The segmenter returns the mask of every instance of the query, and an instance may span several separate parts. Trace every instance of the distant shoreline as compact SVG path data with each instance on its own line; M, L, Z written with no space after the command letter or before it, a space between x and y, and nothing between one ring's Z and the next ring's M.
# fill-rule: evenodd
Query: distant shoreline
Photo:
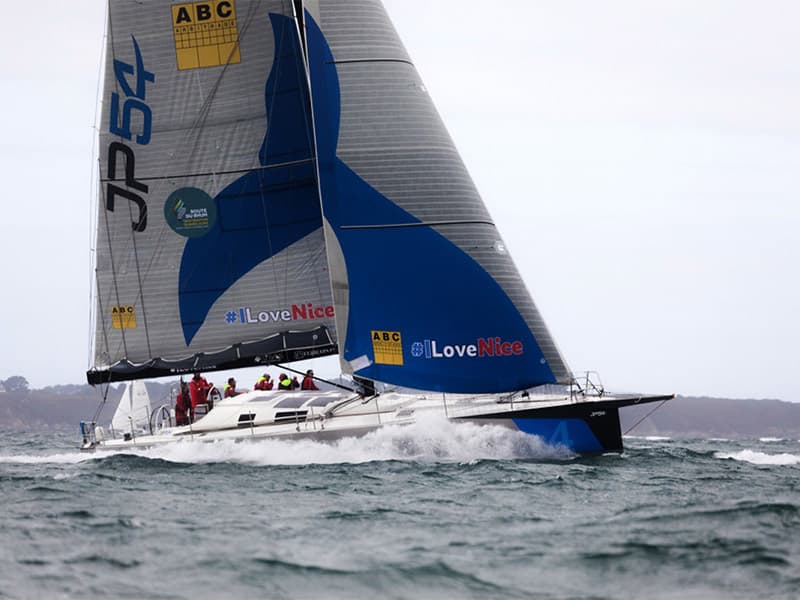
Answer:
M737 439L777 438L800 439L800 403L769 399L751 400L702 397L678 396L657 409L630 432L634 437L661 436L676 438L714 438ZM91 419L96 412L102 400L99 389L84 385L61 385L21 391L0 391L0 429L32 432L53 430L62 431L77 430L79 421ZM623 408L620 413L623 434L655 408L653 404ZM175 383L146 382L153 404L170 402ZM112 387L100 417L100 423L110 419L124 385Z

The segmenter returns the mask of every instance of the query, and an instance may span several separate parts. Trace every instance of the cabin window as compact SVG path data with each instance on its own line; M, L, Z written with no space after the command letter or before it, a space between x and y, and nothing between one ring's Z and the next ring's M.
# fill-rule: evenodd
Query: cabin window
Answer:
M274 421L275 423L284 422L305 422L306 418L307 411L303 410L299 411L290 411L278 412L275 414Z
M238 427L248 427L253 426L256 414L252 413L245 414L240 414L238 420Z

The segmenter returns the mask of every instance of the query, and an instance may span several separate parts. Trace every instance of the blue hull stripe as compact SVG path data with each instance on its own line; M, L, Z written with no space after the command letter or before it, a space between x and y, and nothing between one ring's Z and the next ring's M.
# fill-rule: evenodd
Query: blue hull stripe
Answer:
M548 445L565 447L576 453L584 454L602 452L604 448L587 424L581 419L518 418L512 420L520 431L542 438Z

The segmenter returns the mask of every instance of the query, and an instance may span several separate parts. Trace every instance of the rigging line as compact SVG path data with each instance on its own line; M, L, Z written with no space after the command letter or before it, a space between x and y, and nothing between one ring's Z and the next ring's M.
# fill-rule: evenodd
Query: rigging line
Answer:
M310 149L314 166L315 192L323 222L322 231L322 248L323 254L321 258L322 272L326 279L325 286L330 295L332 305L337 306L335 287L332 277L332 273L328 251L328 238L330 234L326 231L322 192L321 188L319 158L317 145L313 93L311 88L310 57L307 36L307 27L305 19L305 10L302 0L296 0L296 8L300 9L296 18L298 34L302 45L304 60L300 66L303 68L303 78L308 94L308 110L306 122L309 130ZM337 327L340 311L337 309L333 327L337 340L334 345L339 348L339 333ZM321 298L323 292L319 282L319 273L317 280L318 292Z
M230 65L230 60L237 46L234 46L224 66L222 66L221 72L212 86L208 95L204 100L197 117L188 131L187 136L192 131L200 127L201 123L205 122L210 112L211 105L222 83L222 81ZM249 14L245 17L245 21L238 36L237 45L241 50L241 41L247 32L254 20L257 9L256 4L252 4Z
M389 58L372 58L370 59L346 59L342 60L326 61L325 64L330 64L337 65L341 64L364 63L401 63L411 65L413 68L413 64L409 59Z
M300 9L294 21L293 33L298 36L298 44L302 55L295 62L295 69L301 89L305 94L304 101L304 122L306 139L311 157L312 164L316 166L317 161L314 134L311 93L308 71L308 55L305 26L305 15L303 11L302 0L296 3ZM327 275L327 260L325 254L325 242L324 233L321 237L321 245L313 241L315 236L311 235L304 237L305 255L308 257L303 266L308 267L309 263L311 267L310 271L313 275L313 282L312 289L316 288L317 301L322 302L324 294L323 287L330 291L330 279ZM319 185L317 179L317 171L315 167L313 177L313 190L320 217L322 216L322 208L319 193ZM325 275L325 283L319 280Z
M183 140L186 140L195 130L199 129L209 116L212 103L221 85L223 79L230 65L230 59L235 51L236 45L232 48L231 53L223 66L208 95L204 98L197 116L190 127L188 128ZM245 21L241 31L238 36L237 45L241 49L241 39L244 35L254 19L257 8L254 3L250 9L250 13L245 17ZM199 72L196 73L199 79ZM192 152L196 151L195 147Z
M102 396L101 400L98 406L92 419L92 421L96 423L107 401L107 397L110 390L110 383L106 383L101 392Z
M109 253L109 259L111 267L112 280L117 306L121 306L121 299L119 289L118 274L117 274L109 220L109 209L103 210ZM110 3L109 6L108 35L110 42L108 45L111 53L112 63L117 60L116 58L112 19L110 15ZM117 348L122 347L126 358L128 356L128 352L126 336L124 328L120 327L121 343ZM107 200L103 193L103 185L99 186L98 200L102 200L102 205L105 209ZM114 88L118 94L121 92L120 82L114 77ZM107 351L111 360L111 349L107 343ZM122 325L122 316L120 316L120 325ZM98 297L100 296L100 291L98 288ZM102 176L102 164L100 170ZM133 211L129 205L129 211ZM99 289L99 275L98 277L98 287ZM112 316L112 327L113 325L113 314ZM129 220L126 225L131 222ZM105 334L107 337L107 330Z
M103 306L102 296L99 291L100 286L99 277L99 273L95 270L95 279L98 291L97 296L98 310L100 314L102 333L106 350L110 360L110 346L108 334L107 324L105 320L105 312ZM96 356L90 358L93 367L96 360ZM95 345L95 355L97 350Z
M492 221L476 220L454 220L452 221L431 221L411 223L398 223L367 225L342 225L338 228L347 230L362 229L379 229L402 228L425 227L431 227L474 224L481 225L488 225L492 227L497 227Z
M189 147L188 139L197 129L201 128L210 113L211 106L215 95L221 84L222 79L229 65L226 63L210 93L204 100L197 117L184 134L181 147ZM166 175L147 177L138 177L139 181L167 181L171 179L176 179L207 176L215 177L219 172L192 174L183 176L179 175ZM158 253L152 253L144 270L145 278L152 271L158 260ZM163 223L155 238L155 246L159 245L164 240L167 233L167 225ZM243 34L255 18L255 8L251 8L250 14L246 17ZM192 155L197 151L196 145L192 145ZM150 348L149 335L149 330L146 329L148 344ZM225 171L224 174L237 172L235 171ZM100 181L115 181L107 178ZM239 172L246 172L253 169L246 169ZM137 273L140 271L137 261Z
M311 92L309 84L307 65L308 57L305 36L305 25L303 8L301 0L294 1L295 17L293 21L293 34L298 36L299 47L302 54L294 62L295 70L301 91L308 95L304 99L304 117L305 133L312 164L316 164L315 142L313 128L313 118L311 110ZM330 294L330 278L327 274L327 260L325 254L324 232L321 237L322 245L315 244L313 235L305 236L304 243L307 258L303 265L306 269L310 268L313 278L312 289L316 287L316 297L318 302L322 302L325 295L322 289L327 289ZM319 188L315 169L314 174L314 192L321 217L322 210L318 192ZM320 281L324 277L326 281Z
M267 252L270 259L274 256L271 236L270 231L270 223L268 215L267 204L263 186L263 179L259 175L258 179L259 187L259 193L265 229L265 243L267 247ZM262 147L265 154L264 158L267 159L266 151L269 146L269 136L272 129L272 124L268 120ZM277 42L273 50L274 54L274 62L277 71L280 68L281 61L277 58L282 55L282 48L278 48ZM271 111L264 110L266 113L274 115L274 109L276 98L275 90L274 89L270 102ZM269 262L273 265L272 274L274 288L278 289L277 271L272 261ZM279 78L279 73L270 73L269 77L275 76L277 81ZM280 40L280 45L283 46L283 34ZM261 152L261 148L259 148L259 156Z
M312 151L313 141L309 120L310 103L307 96L310 92L307 87L307 80L301 56L294 56L295 73L303 76L298 78L299 84L296 90L302 102L306 141L308 145L310 156L305 159L280 163L276 165L268 165L264 168L295 165L316 164ZM298 37L302 40L297 28L297 24L295 20L283 22L279 43L275 49L275 71L270 76L280 81L282 69L289 69L279 57L284 56L284 48L293 41L293 36ZM274 257L267 207L268 203L268 195L261 187L260 194L262 209L266 227L265 231L267 248L269 257ZM283 302L287 301L289 290L289 254L287 253L286 264L282 270L284 275L284 283L282 287L284 294ZM275 289L281 289L277 264L273 259L271 263L272 278ZM270 114L274 115L278 95L274 89L270 99ZM273 127L268 122L265 137L265 147L269 146L269 142ZM316 177L314 183L316 189Z
M307 62L307 46L306 42L305 19L303 0L293 0L293 14L299 36L300 44L305 59Z
M289 246L284 249L284 262L282 270L284 278L283 285L279 285L278 277L280 276L277 267L277 261L270 261L274 265L273 274L273 278L275 281L275 287L282 290L281 304L285 304L289 296L290 283L289 274L289 269L291 262L292 248ZM286 33L286 28L285 24L282 28L280 39L275 38L274 55L274 71L268 76L276 82L280 81L281 73L283 66L283 62L280 58L285 43ZM270 137L273 128L271 123L267 122L267 127L263 144L265 150L269 147ZM266 111L269 115L275 115L274 109L277 98L277 94L274 88L270 100L270 110ZM266 212L266 199L262 191L261 196L262 207ZM271 237L268 227L266 231L267 237L267 242L271 248ZM284 339L284 349L285 347L285 337Z
M202 127L211 112L213 101L222 83L223 78L228 71L230 64L226 62L211 88L200 109L197 116L190 127L183 136L183 142L180 147L191 147L191 153L187 155L187 159L183 164L191 164L189 158L193 157L197 150L197 139L194 144L189 144L189 139L196 131ZM245 37L255 19L258 9L258 3L253 3L250 7L249 13L245 16L243 24L239 32L239 47L241 48L242 41ZM202 267L199 263L190 272L186 272L188 277L194 276ZM214 171L204 175L214 177L220 171ZM166 227L163 228L161 239L166 235ZM151 260L151 267L155 262L155 254ZM242 172L246 172L253 169L247 169ZM180 296L180 290L178 292Z
M301 54L295 62L295 69L300 85L300 90L306 94L304 101L304 121L306 138L310 155L310 161L315 165L317 159L315 150L316 144L314 137L310 82L308 75L308 62L307 47L305 37L305 18L302 0L296 0L295 10L299 7L300 11L293 22L294 26L292 27L294 34L298 36L298 44Z
M102 92L104 80L104 65L106 53L106 47L109 31L109 5L106 5L103 35L101 39L95 97L95 111L92 129L92 153L90 162L89 189L90 194L88 228L89 255L88 292L89 296L88 303L87 369L93 365L93 348L96 319L94 295L98 291L95 287L96 279L94 272L96 268L97 252L97 227L99 211L99 184L96 184L95 171L100 176L99 137L102 100Z
M190 144L189 139L197 130L201 128L210 113L214 97L229 66L229 62L226 62L211 89L210 93L205 98L193 122L185 131L177 147L184 148L191 148L191 152L184 153L184 160L192 157L197 150L196 144ZM214 176L216 172L198 173L181 176L182 175L165 174L160 176L144 177L138 177L140 181L164 180L208 176ZM242 31L239 37L241 39L254 18L256 9L254 4L245 19ZM165 163L163 171L166 171L170 164L174 164L175 153L173 152L169 163ZM158 239L163 239L164 229ZM154 261L152 259L150 267Z
M97 321L97 313L100 295L99 290L99 283L97 279L97 258L99 210L99 184L95 185L94 180L94 169L93 167L91 181L92 196L90 202L90 213L89 226L90 230L88 283L87 348L87 369L93 365L94 361L95 338ZM100 169L99 152L99 145L96 139L93 154L97 158L96 165L99 174ZM94 302L96 297L98 301Z
M117 307L121 306L120 294L115 262L109 218L109 210L103 210L107 240L109 252L109 257L111 268L112 282L117 303ZM121 342L125 356L128 357L128 352L125 332L125 328L120 327ZM106 206L106 198L103 196L103 206ZM130 221L126 221L126 225L130 228ZM120 325L122 325L122 317L120 314ZM110 347L106 347L110 354ZM113 325L113 313L112 315L112 327ZM98 290L98 295L101 293ZM102 185L101 192L102 194Z
M631 431L637 427L637 426L651 415L662 407L665 403L672 398L667 398L660 403L643 417L640 419L633 425L624 432L623 435L627 435Z
M289 161L251 168L201 172L182 174L170 174L145 177L137 177L137 181L157 181L183 179L198 177L212 177L218 175L232 175L252 172L257 171L265 171L274 169L314 163L314 158L309 158L292 161ZM101 182L125 182L125 177L117 178L101 178Z
M144 295L144 291L143 282L139 258L137 239L137 231L133 229L131 236L138 283L139 289L138 297L141 302L142 316L148 356L152 355L149 333L149 329L147 321L147 313ZM133 222L133 203L129 202L128 205L131 222Z
M324 273L327 273L327 268L320 268L322 264L327 265L326 260L324 246L324 233L320 232L322 239L322 246L313 243L313 238L318 236L309 235L304 238L304 243L306 247L305 255L308 257L304 262L303 266L311 271L314 279L312 289L315 287L317 302L321 303L328 301L324 296L323 289L330 290L330 281L328 277L325 282L320 281Z
M275 166L298 164L315 164L315 159L311 150L313 146L313 138L310 130L309 117L310 104L306 94L311 94L308 89L305 71L302 67L303 56L294 56L295 73L303 76L298 78L300 83L296 89L297 94L303 102L301 108L303 112L306 140L310 154L309 158L280 164ZM283 70L288 68L280 58L284 55L284 48L295 40L292 36L299 39L302 47L302 37L299 32L295 14L295 19L283 22L280 36L275 49L275 71L269 76L280 81ZM260 195L262 207L266 228L266 242L269 257L273 257L273 248L267 213L268 198L262 187ZM284 302L288 296L289 258L287 253L287 260L286 265L283 269L284 279ZM279 274L277 263L272 260L272 278L276 289L280 289L278 278ZM275 116L275 107L278 94L273 90L270 99L270 107L269 114ZM268 147L273 128L271 123L267 123L267 129L265 135L264 147ZM297 10L296 3L293 10Z

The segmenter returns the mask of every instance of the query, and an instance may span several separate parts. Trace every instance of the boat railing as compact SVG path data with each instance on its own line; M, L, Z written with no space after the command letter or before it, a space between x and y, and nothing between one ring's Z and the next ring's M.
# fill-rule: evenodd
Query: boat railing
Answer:
M82 438L82 442L81 449L86 450L93 449L97 444L96 426L97 428L96 421L80 421L80 430Z
M149 428L151 435L155 432L159 432L166 428L172 427L175 425L173 417L172 406L171 402L167 401L152 411L149 420Z
M491 394L483 396L479 396L464 394L442 394L441 399L445 415L451 418L468 416L487 413L487 406L495 406L498 413L508 412L532 404L562 404L570 401L569 387L562 385L548 385L504 395L499 397ZM430 399L435 400L433 394Z
M579 377L572 376L569 386L570 397L574 403L586 399L587 397L596 398L602 398L605 394L605 390L598 373L594 371L586 371Z
M366 397L359 394L352 397L347 398L326 408L322 414L323 418L335 416L336 412L357 401L360 401L365 404L378 395Z

